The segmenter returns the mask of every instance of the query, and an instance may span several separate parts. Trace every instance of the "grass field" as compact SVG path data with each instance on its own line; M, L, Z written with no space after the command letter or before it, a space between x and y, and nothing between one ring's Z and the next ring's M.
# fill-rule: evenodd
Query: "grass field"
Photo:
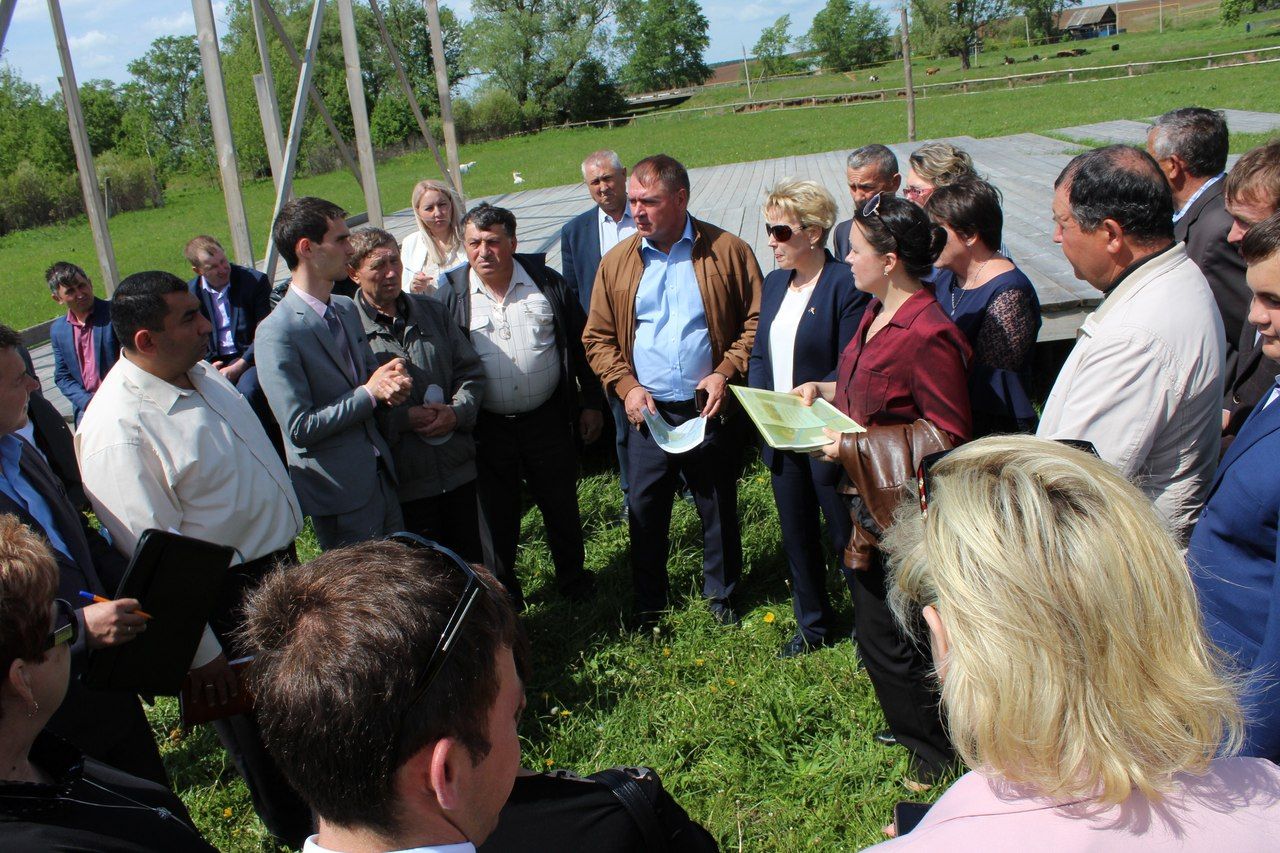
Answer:
M694 167L850 148L869 143L905 140L905 104L892 101L788 111L771 111L742 115L682 115L654 118L619 128L563 129L462 147L461 160L478 162L466 181L467 194L476 197L513 190L509 173L521 170L528 188L579 181L578 164L585 153L603 147L615 148L627 163L661 150ZM1248 67L1160 72L1136 77L924 98L917 102L917 136L921 139L950 135L995 136L1119 118L1144 118L1183 104L1262 110L1275 109L1275 64ZM190 275L180 250L189 237L207 231L230 245L221 193L216 182L185 178L170 188L164 209L130 212L113 217L110 224L121 274L149 268L169 269L185 277ZM22 329L58 314L42 283L42 271L55 260L73 260L100 278L87 224L81 221L0 236L0 321ZM439 174L428 153L420 151L381 163L378 175L384 213L407 208L412 185L421 178ZM298 180L296 192L328 197L354 211L364 210L363 197L353 178L344 171ZM270 181L251 181L243 189L255 250L262 255L273 197Z
M848 641L798 660L778 661L775 653L795 631L772 496L765 470L756 461L740 484L739 501L746 566L740 601L744 618L740 629L718 628L697 597L701 566L701 532L693 508L678 501L673 521L672 588L685 600L672 611L659 636L624 632L619 602L631 599L626 530L612 524L621 506L616 478L605 472L582 480L579 499L587 535L587 568L599 574L600 596L589 606L570 606L547 589L553 574L539 513L525 515L519 564L530 606L525 617L534 652L534 674L522 729L523 764L531 768L571 768L588 771L623 763L652 765L691 815L710 829L726 850L849 850L875 842L896 800L917 798L900 785L906 768L906 751L878 746L870 738L884 724L870 685ZM180 737L172 701L162 700L151 715L175 784L208 839L225 851L272 849L243 786L209 730ZM847 592L833 574L831 584L841 634L852 624Z

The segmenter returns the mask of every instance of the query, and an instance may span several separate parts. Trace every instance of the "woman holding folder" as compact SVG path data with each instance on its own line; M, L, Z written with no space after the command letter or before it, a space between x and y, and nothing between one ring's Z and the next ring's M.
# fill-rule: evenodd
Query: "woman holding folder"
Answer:
M754 388L784 393L805 382L835 379L836 362L858 325L869 297L855 289L848 265L834 258L824 247L836 219L836 201L815 182L786 179L770 191L763 208L768 241L778 267L764 281L757 332L749 364L748 384ZM835 491L840 469L798 452L773 449L763 444L762 457L770 473L792 585L793 606L798 631L780 652L780 657L790 658L829 644L832 612L826 589L826 561L821 543L819 511L824 517L837 555L843 550L850 533L849 515Z
M968 439L972 428L967 384L971 349L962 332L951 322L921 278L930 271L946 240L946 231L930 222L921 207L882 193L869 199L854 215L848 260L858 289L873 296L851 341L841 355L835 382L808 382L794 390L809 403L820 395L875 435L875 427L909 426L924 419L956 445ZM860 566L852 586L859 651L890 728L876 736L882 743L906 745L911 755L912 787L918 789L931 785L953 765L955 757L939 714L937 695L931 688L931 663L894 622L885 601L886 591L882 554L874 550L867 565ZM836 440L819 452L832 461L840 460L840 437L831 434ZM866 515L853 495L858 519ZM899 472L905 480L912 472Z

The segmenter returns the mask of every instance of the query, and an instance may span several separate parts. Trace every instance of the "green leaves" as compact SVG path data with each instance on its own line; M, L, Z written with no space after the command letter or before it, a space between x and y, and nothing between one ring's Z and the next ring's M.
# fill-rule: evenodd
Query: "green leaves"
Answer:
M865 0L828 0L826 6L816 14L807 38L814 50L820 55L823 69L830 71L843 71L886 59L891 53L889 45L889 24L885 13Z

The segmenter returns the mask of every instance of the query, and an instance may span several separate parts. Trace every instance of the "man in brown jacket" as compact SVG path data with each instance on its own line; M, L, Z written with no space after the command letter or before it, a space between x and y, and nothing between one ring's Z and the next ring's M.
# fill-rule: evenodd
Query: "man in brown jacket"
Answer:
M688 216L689 180L683 165L663 154L636 163L628 184L628 198L638 231L603 257L592 290L589 315L583 339L589 362L608 390L623 400L627 418L638 431L628 443L630 483L628 505L635 606L643 624L652 624L667 605L669 526L674 494L681 476L692 492L702 524L704 539L704 594L716 619L726 626L738 622L731 598L742 569L741 542L736 507L736 480L740 443L724 412L729 381L744 379L756 329L762 276L751 249L740 238ZM644 421L645 411L676 427L699 416L707 419L705 438L699 446L682 454L666 453L655 440Z

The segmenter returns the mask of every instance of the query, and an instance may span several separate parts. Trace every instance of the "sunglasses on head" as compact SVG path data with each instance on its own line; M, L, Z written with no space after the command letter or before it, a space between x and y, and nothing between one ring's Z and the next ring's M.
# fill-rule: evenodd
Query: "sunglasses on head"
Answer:
M782 243L788 242L795 235L796 231L791 226L784 224L773 225L766 223L765 230L767 236L772 236L777 242ZM801 226L800 230L802 230L807 226Z
M436 542L409 532L398 532L389 536L388 540L418 548L434 551L442 555L465 576L466 581L457 604L442 630L441 636L417 679L409 702L403 716L407 717L427 693L431 685L444 665L460 636L473 606L488 587L472 567L454 551Z
M917 483L920 511L922 515L927 515L933 479L932 468L955 449L948 450L940 451L926 455L921 461L916 472ZM1099 459L1099 454L1092 442L1086 440L1072 439L1054 439L1055 442L1087 453Z
M74 608L69 602L63 599L54 599L55 613L54 629L48 635L43 651L47 651L63 644L72 645L78 639L80 627Z

